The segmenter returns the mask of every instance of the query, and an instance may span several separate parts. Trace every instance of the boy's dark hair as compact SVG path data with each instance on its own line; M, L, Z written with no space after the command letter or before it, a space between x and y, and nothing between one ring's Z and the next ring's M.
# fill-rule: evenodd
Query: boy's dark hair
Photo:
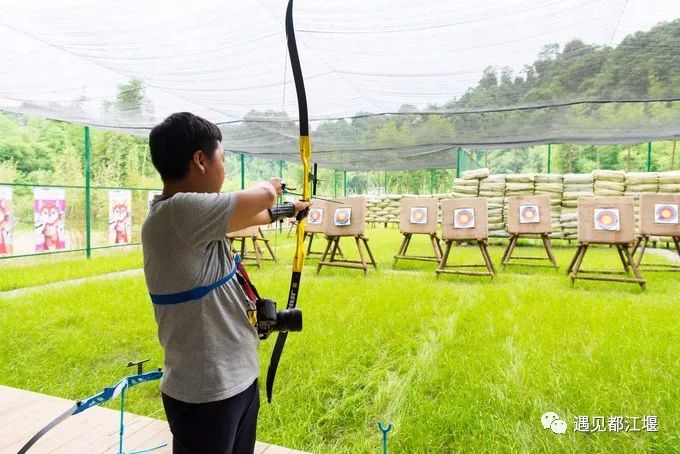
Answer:
M209 159L213 156L218 147L218 141L222 141L222 134L219 128L214 124L189 112L181 112L172 114L151 130L149 137L149 144L152 162L159 173L163 181L173 181L182 179L188 174L190 162L194 153L198 150L202 150Z

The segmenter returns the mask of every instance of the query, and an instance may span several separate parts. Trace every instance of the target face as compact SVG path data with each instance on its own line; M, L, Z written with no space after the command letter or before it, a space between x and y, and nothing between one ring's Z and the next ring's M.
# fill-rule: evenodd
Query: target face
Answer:
M428 211L427 207L411 207L410 212L409 222L413 224L426 224L428 219Z
M608 209L594 209L594 226L595 230L606 231L620 231L620 218L619 209L614 208Z
M307 224L314 225L318 225L322 224L323 216L323 209L318 207L314 208L310 208L307 220Z
M534 204L529 204L525 205L519 205L519 220L520 224L540 223L540 217L539 206Z
M347 226L351 224L351 207L344 207L342 208L335 209L334 222L336 226Z
M459 209L454 209L454 228L460 229L469 228L475 228L475 216L473 208L463 208Z
M655 223L660 224L679 224L678 206L677 204L655 204Z

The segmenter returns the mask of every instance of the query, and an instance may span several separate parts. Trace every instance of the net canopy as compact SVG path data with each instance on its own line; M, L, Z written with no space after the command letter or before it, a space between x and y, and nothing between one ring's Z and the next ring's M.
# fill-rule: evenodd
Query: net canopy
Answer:
M680 137L680 2L676 0L490 0L412 2L403 0L295 0L294 11L296 35L307 92L314 161L323 167L348 170L381 170L455 167L456 149L519 147L542 143L627 143ZM299 162L296 94L287 53L284 25L285 0L195 0L188 2L149 0L26 0L0 4L0 106L2 110L107 128L142 135L172 112L189 110L222 126L225 150L294 162Z

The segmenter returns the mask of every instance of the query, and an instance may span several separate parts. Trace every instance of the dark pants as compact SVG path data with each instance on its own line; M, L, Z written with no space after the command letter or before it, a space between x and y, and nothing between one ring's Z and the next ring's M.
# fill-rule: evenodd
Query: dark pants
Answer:
M173 437L173 454L242 454L253 453L256 439L256 428L259 406L259 388L257 379L248 389L230 398L220 401L196 404L183 402L162 394L163 404Z

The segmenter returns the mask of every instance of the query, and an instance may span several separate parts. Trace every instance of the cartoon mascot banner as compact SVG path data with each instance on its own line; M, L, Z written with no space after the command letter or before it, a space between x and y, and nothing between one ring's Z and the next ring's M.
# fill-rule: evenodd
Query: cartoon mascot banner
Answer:
M132 221L131 218L132 195L130 190L109 190L109 244L129 244L131 240Z
M61 250L66 248L65 233L65 222L66 202L64 189L42 188L34 188L34 216L35 248L36 252L50 251L55 250Z
M0 255L10 255L13 253L12 238L12 225L13 221L12 216L12 199L13 195L12 188L0 186Z

